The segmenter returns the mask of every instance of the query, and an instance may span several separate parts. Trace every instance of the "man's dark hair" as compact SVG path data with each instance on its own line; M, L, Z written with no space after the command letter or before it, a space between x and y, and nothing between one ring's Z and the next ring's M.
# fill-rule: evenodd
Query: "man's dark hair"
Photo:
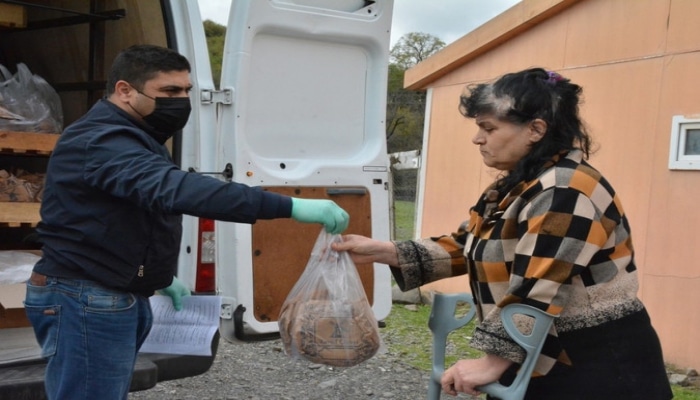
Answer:
M113 63L108 78L106 88L106 93L108 96L114 93L116 83L120 80L127 81L138 90L142 90L145 82L151 79L159 72L184 71L191 72L190 63L185 57L173 50L155 45L134 45L124 50L118 54Z

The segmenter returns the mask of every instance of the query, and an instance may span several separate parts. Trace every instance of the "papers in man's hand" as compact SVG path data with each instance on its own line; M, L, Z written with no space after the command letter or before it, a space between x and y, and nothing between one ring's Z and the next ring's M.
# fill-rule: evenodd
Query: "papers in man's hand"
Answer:
M211 356L211 341L219 326L219 316L221 301L220 296L188 296L183 299L183 309L177 312L173 307L171 297L156 295L150 298L151 307L153 312L153 326L146 340L139 351L143 352Z

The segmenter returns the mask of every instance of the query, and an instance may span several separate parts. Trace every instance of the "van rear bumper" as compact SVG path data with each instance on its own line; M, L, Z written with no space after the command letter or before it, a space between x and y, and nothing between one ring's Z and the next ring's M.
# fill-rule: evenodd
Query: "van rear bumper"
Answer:
M32 327L24 328L0 329L0 400L46 400L44 389L44 376L46 363L40 356L39 348L35 341ZM130 391L138 391L150 389L155 386L158 382L177 379L199 375L208 371L213 363L218 348L219 336L217 331L212 340L212 356L191 356L168 354L142 353L138 355L131 384Z

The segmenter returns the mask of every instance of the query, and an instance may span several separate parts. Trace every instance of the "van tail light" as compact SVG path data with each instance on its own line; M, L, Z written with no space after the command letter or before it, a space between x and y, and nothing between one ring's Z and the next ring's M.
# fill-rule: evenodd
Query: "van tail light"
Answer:
M215 220L199 218L198 241L198 249L197 264L195 284L195 292L200 293L215 293L216 289L215 256L216 258L215 247Z

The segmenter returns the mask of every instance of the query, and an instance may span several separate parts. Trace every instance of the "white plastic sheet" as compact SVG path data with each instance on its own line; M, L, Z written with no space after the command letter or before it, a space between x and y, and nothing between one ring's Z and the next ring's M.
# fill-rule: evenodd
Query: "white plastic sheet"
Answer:
M0 251L0 284L13 284L26 282L29 278L34 265L40 258L38 255L27 252L13 250L9 251Z

